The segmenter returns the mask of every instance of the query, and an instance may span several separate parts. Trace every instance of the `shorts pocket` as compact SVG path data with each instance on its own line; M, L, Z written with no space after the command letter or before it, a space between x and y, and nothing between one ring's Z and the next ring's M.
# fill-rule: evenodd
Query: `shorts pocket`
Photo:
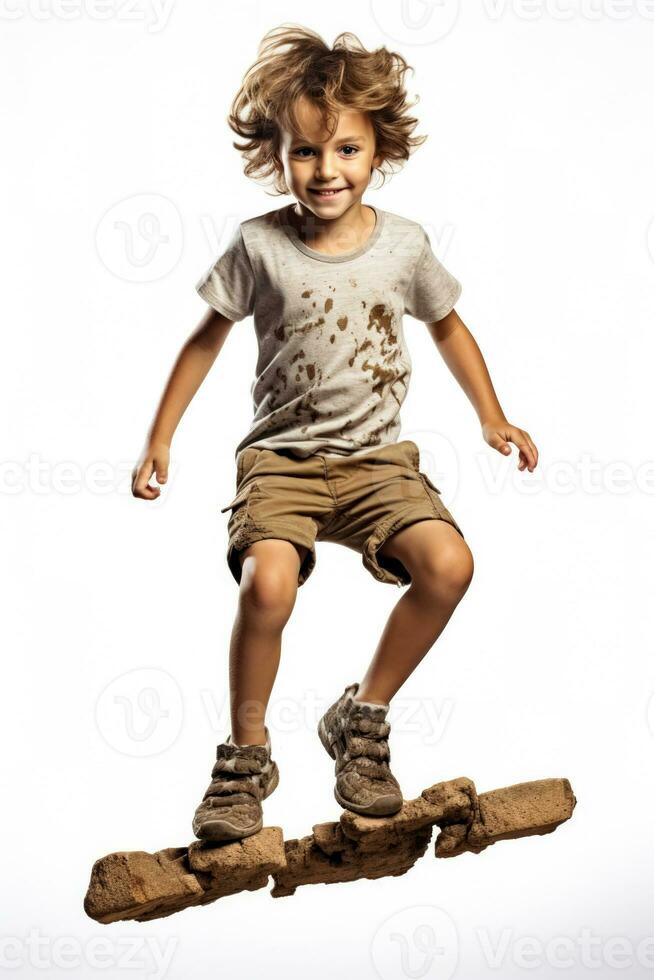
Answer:
M257 447L246 447L239 455L237 467L237 485L241 485L243 481L247 476L261 450Z
M443 502L440 491L426 474L420 471L418 474L429 497L437 515L451 524L459 532L462 537L465 537L461 528Z
M233 500L226 506L220 509L221 514L222 513L237 507L241 504L246 501L249 495L255 487L255 482L249 482L240 488Z

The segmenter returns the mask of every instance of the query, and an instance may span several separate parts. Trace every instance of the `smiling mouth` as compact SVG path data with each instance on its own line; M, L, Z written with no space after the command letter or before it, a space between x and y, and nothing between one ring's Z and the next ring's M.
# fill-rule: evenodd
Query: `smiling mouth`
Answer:
M309 188L308 190L312 193L317 196L326 198L335 196L347 188L339 188L331 190L318 190L320 189Z

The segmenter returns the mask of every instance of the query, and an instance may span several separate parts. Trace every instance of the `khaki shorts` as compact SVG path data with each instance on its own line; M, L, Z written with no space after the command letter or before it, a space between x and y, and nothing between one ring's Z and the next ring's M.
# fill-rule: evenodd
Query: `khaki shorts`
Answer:
M299 571L298 586L303 585L316 564L315 541L327 541L342 544L360 553L365 567L377 580L401 586L411 584L410 574L398 560L377 552L391 534L416 522L431 519L446 520L463 536L463 532L441 500L440 492L425 473L421 472L418 446L410 440L404 440L352 457L325 456L318 453L303 459L285 449L273 450L249 446L238 455L235 498L220 511L229 511L227 563L237 583L241 580L241 567L238 553L260 539L276 538L309 548Z

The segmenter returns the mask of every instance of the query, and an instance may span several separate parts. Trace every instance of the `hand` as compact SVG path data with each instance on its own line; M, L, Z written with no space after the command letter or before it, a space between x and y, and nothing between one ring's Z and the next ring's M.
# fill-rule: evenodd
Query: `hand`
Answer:
M526 468L532 473L538 461L538 451L531 438L527 432L509 423L505 418L499 421L486 422L482 424L482 434L487 443L505 455L510 455L511 449L508 442L513 442L519 449L519 456L518 469L522 471Z
M170 448L166 443L156 442L147 445L132 472L132 494L136 497L144 499L156 499L161 493L160 487L151 487L148 482L153 473L155 473L158 484L166 484L168 474Z

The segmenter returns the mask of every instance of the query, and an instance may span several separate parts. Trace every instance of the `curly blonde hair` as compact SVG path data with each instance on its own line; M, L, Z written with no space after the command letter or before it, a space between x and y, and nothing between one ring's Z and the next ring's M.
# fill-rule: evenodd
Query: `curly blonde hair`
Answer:
M413 149L424 142L428 137L410 135L419 121L406 113L415 103L409 104L404 86L404 73L413 70L399 53L388 51L384 46L369 52L354 33L344 32L336 36L332 50L317 33L300 25L284 24L267 32L259 44L257 60L248 69L227 118L228 124L245 142L232 144L244 156L244 175L258 179L272 177L276 195L289 194L279 153L281 127L299 131L295 103L305 95L321 112L330 137L336 129L339 108L368 113L375 133L376 151L382 162L377 169L384 184L387 173L393 173L393 164L408 160Z

